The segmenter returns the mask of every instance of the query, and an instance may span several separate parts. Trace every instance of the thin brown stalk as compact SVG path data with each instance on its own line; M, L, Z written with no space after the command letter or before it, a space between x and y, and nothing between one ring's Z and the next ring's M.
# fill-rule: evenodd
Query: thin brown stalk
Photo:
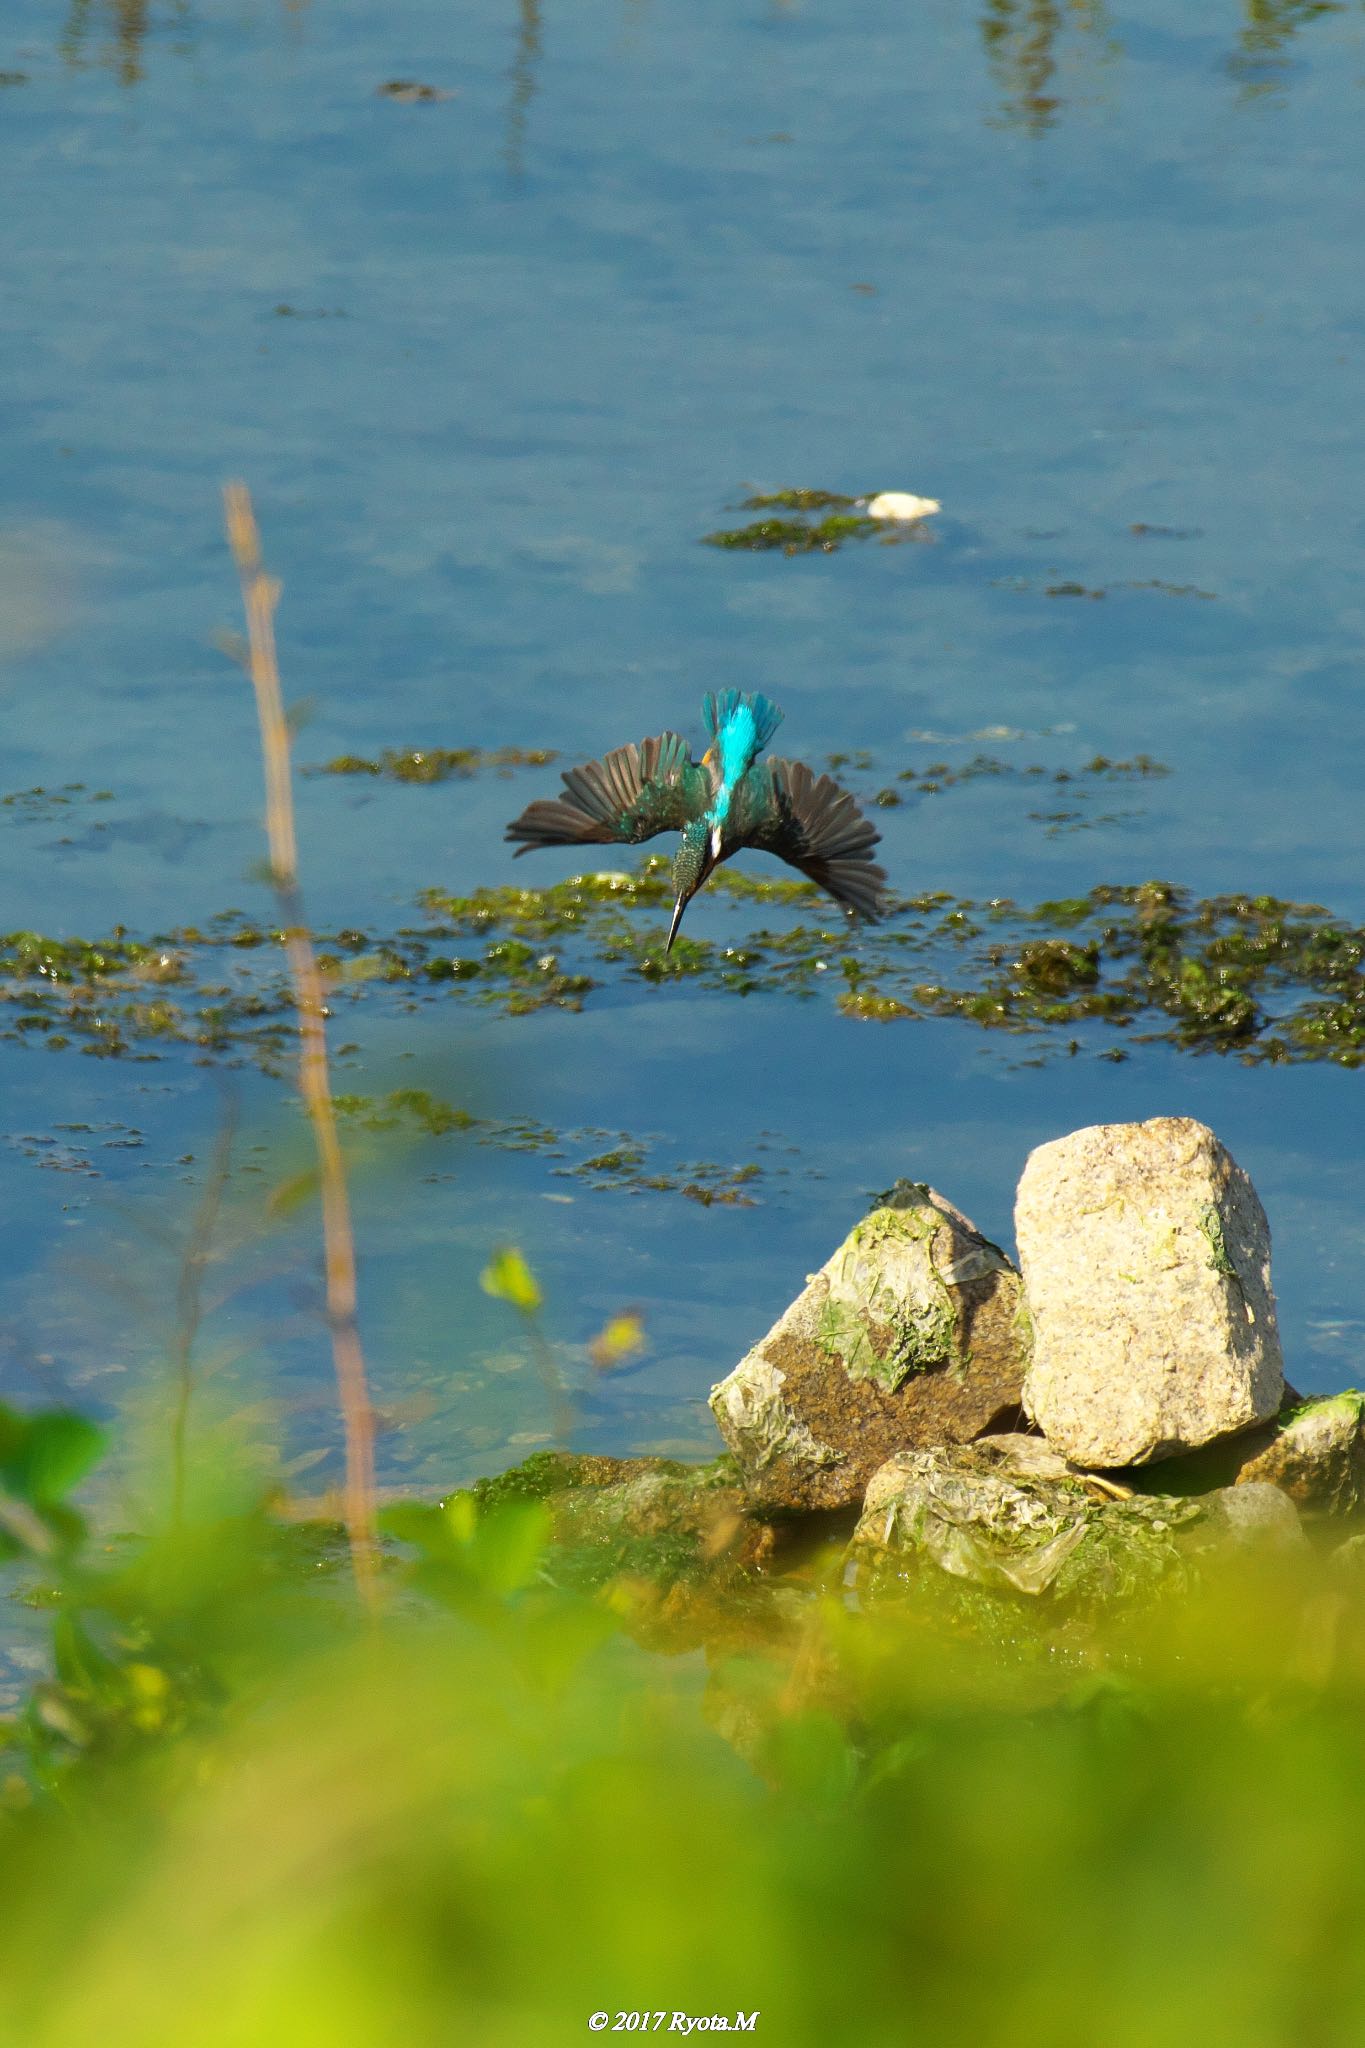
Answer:
M248 631L247 665L257 701L265 779L271 875L278 902L300 1033L299 1090L312 1127L318 1161L324 1239L327 1313L345 1438L346 1462L344 1513L357 1589L369 1606L375 1599L374 1413L369 1399L358 1327L356 1265L347 1186L331 1091L327 1056L325 995L300 890L290 771L290 733L282 699L273 621L282 586L265 572L251 498L244 483L231 482L224 489L228 537L241 579Z
M193 1387L193 1354L203 1315L203 1275L210 1253L229 1168L236 1124L236 1102L229 1096L224 1121L215 1146L211 1168L182 1257L177 1288L177 1312L171 1358L175 1397L171 1425L172 1490L172 1519L177 1527L184 1521L187 1428Z

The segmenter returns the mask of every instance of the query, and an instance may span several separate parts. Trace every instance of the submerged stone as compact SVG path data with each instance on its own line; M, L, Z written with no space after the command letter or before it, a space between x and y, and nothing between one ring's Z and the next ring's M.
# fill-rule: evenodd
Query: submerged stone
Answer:
M1275 1416L1283 1394L1283 1366L1271 1286L1269 1228L1251 1182L1207 1127L1190 1118L1157 1118L1145 1123L1091 1126L1032 1152L1017 1192L1016 1226L1035 1343L1024 1394L1026 1409L1072 1463L1093 1468L1130 1466L1180 1454Z
M769 1332L709 1397L717 1423L755 1501L777 1509L830 1509L857 1505L869 1475L895 1451L930 1444L959 1443L1017 1421L1027 1344L1019 1277L1007 1258L942 1197L923 1184L900 1182L845 1241Z

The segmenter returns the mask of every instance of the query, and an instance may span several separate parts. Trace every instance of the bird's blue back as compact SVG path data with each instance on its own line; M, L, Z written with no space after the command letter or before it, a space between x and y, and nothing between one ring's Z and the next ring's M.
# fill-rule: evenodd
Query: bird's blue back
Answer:
M720 782L712 814L717 819L725 817L734 788L781 724L783 713L764 696L731 689L718 693L707 693L702 713L714 743L720 770Z

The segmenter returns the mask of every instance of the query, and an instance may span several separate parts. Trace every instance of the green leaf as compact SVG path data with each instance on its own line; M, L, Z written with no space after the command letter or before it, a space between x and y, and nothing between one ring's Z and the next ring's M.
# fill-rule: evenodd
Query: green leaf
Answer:
M26 1419L7 1413L0 1428L0 1478L8 1490L35 1507L53 1505L85 1476L98 1459L106 1443L103 1432L81 1415L67 1411L48 1411Z
M291 1176L276 1186L267 1197L267 1211L273 1217L283 1217L291 1214L316 1196L319 1185L319 1177L316 1169L307 1169Z
M551 1514L543 1502L509 1502L480 1515L468 1553L471 1573L488 1592L506 1596L521 1589L536 1577L551 1533Z
M383 1534L412 1545L429 1555L449 1556L451 1548L451 1532L442 1508L415 1501L399 1501L384 1507L378 1515L378 1526Z
M61 1611L55 1617L52 1637L54 1664L57 1676L63 1686L80 1695L90 1696L99 1693L119 1690L120 1667L101 1651L88 1633L69 1611Z

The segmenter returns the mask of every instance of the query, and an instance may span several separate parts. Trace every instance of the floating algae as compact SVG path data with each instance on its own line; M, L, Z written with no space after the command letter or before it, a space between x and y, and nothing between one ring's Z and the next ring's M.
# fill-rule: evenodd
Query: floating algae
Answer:
M980 902L933 891L894 903L884 924L850 934L811 884L722 870L711 884L729 936L685 939L664 953L664 913L671 899L667 861L655 855L628 871L587 873L539 889L505 885L456 896L434 889L422 895L423 922L384 930L345 929L317 936L333 1005L466 1001L515 1016L549 1008L578 1011L601 990L645 992L682 982L714 992L811 998L832 987L838 1009L852 1020L891 1022L954 1017L987 1029L1027 1035L1038 1051L1124 1056L1115 1033L1258 1061L1365 1062L1365 932L1320 907L1243 894L1197 899L1166 881L1097 886L1084 895L1025 907L1003 897ZM212 1057L278 1067L292 1047L295 1026L280 931L230 910L199 926L141 939L118 926L107 939L54 938L26 930L0 935L0 1036L110 1056L159 1058L178 1045Z

